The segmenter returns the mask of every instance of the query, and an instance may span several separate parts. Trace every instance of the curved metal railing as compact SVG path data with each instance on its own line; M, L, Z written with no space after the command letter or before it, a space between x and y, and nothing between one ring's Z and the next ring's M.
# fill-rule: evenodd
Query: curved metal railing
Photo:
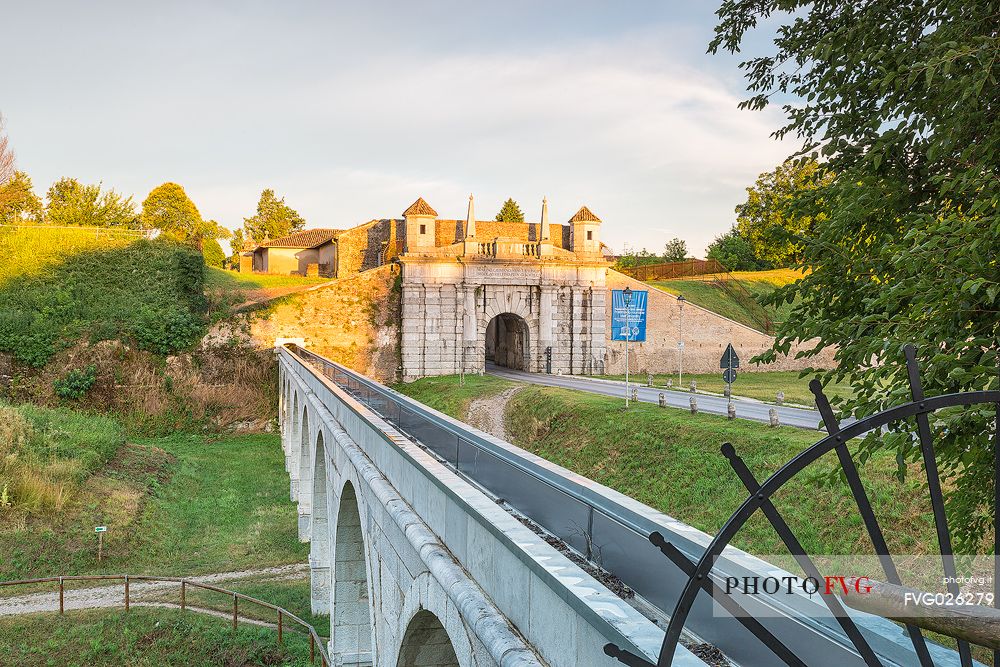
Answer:
M281 607L247 595L219 587L182 578L139 575L118 574L116 575L74 575L7 581L0 582L0 587L49 583L58 583L59 601L59 615L65 614L65 581L122 581L124 585L123 603L125 611L129 611L131 600L130 583L134 581L174 583L180 583L180 609L183 611L189 608L186 602L187 587L192 587L222 594L232 599L232 629L237 630L239 622L239 604L241 600L276 612L278 643L283 644L284 622L287 618L304 629L309 636L310 650L310 662L314 664L318 653L322 667L328 667L331 663L322 639L313 626L298 616Z

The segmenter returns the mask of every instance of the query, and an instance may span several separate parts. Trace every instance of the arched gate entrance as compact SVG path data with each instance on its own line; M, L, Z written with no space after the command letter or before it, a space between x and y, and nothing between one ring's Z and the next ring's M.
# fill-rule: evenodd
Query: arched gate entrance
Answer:
M487 326L485 350L486 361L501 366L517 370L530 370L530 336L528 324L522 317L511 313L501 313L491 319Z

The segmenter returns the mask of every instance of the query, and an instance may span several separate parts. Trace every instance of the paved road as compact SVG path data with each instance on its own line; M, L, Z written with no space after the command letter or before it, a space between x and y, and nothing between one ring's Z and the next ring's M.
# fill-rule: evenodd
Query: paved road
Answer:
M572 389L610 396L625 398L625 383L582 376L552 375L523 372L487 364L487 372L496 376L521 382ZM737 417L767 423L769 419L769 411L773 406L778 412L780 424L817 430L822 420L818 410L774 405L748 398L733 398ZM661 388L652 388L630 383L630 388L638 388L638 397L641 402L658 403L660 393L664 394L668 406L689 409L691 393ZM695 393L699 411L711 414L727 415L728 401L725 397Z

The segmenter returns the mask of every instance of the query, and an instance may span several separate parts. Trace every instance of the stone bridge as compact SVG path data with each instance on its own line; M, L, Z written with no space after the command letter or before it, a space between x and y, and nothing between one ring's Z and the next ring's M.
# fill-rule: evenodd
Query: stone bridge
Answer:
M295 346L278 347L282 443L291 480L291 500L298 502L299 538L310 543L312 611L330 615L330 660L335 665L373 665L390 667L551 665L557 667L620 665L602 650L610 642L655 664L663 637L664 620L687 577L647 541L654 530L692 557L706 546L709 536L624 496L451 419L347 369ZM773 609L760 620L810 665L848 667L865 664L831 619L813 618L805 598L796 617ZM692 608L686 645L709 643L740 665L774 665L776 658L739 623L703 600ZM858 614L855 620L886 665L911 665L903 631L883 619ZM774 566L731 548L716 569L731 574L776 573ZM672 665L687 667L706 664L683 646L678 648ZM956 664L953 653L934 647L936 665Z

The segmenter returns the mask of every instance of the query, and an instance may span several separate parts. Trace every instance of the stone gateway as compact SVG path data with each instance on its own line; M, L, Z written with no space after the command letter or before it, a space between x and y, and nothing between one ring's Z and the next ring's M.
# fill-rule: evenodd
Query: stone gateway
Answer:
M487 363L526 371L579 374L595 374L604 372L606 279L609 262L605 259L599 237L600 219L584 206L564 225L549 223L547 201L543 201L540 224L475 221L474 199L470 196L466 221L444 220L421 198L405 211L405 247L398 259L402 266L402 367L404 381L425 376L484 372Z

